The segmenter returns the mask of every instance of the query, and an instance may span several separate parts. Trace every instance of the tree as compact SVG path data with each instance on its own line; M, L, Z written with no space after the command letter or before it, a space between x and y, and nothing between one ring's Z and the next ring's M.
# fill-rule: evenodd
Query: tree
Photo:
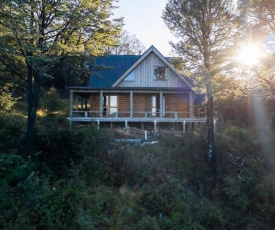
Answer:
M241 0L238 5L239 18L240 24L240 34L241 39L236 43L237 47L241 46L241 44L249 44L247 43L256 44L260 50L261 49L262 54L257 63L253 67L249 66L246 71L247 73L249 70L249 80L245 75L244 78L246 80L246 86L252 89L256 87L259 89L264 90L263 96L268 99L275 94L275 66L274 62L275 54L274 50L275 48L275 36L273 32L275 28L275 5L273 1L265 0L253 0L249 1Z
M114 46L116 47L111 48L110 53L113 54L121 54L134 55L143 53L145 50L145 48L141 41L134 35L132 35L128 32L126 30L122 30L120 34L120 38L117 45Z
M33 150L35 146L35 129L37 106L38 106L40 89L44 82L52 79L55 65L59 63L68 57L77 56L81 56L98 55L104 53L106 47L114 45L120 30L121 24L121 19L110 20L111 11L114 7L113 4L114 0L107 0L103 1L95 0L5 0L0 2L0 26L2 30L0 38L1 61L12 74L25 82L27 94L28 112L27 128L26 137L28 149Z
M167 26L180 40L178 43L171 43L174 50L186 60L186 66L190 71L194 75L200 76L202 81L205 85L208 99L207 104L207 153L210 160L210 169L212 172L212 176L215 177L216 171L216 157L214 143L214 112L213 114L214 101L213 82L215 77L221 70L220 66L221 64L222 51L225 49L229 42L234 28L232 19L231 2L230 0L169 0L166 6L162 16ZM215 180L214 178L210 180Z

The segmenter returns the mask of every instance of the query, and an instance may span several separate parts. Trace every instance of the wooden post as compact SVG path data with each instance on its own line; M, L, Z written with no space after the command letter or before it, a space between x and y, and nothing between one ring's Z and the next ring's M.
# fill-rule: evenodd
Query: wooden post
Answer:
M154 121L154 132L156 135L157 131L157 123L155 119Z
M132 119L133 115L133 90L130 90L130 116Z
M191 92L193 91L189 92L189 116L190 118L193 117L193 92Z
M99 106L100 104L100 109L99 113L100 117L103 117L103 90L100 90L100 96L99 101L100 99Z
M76 111L78 111L78 104L79 100L78 102L78 96L76 96Z
M72 117L73 105L73 91L71 88L70 93L70 115L69 113L70 117ZM70 122L71 122L71 121L70 120Z
M84 107L83 104L84 104L83 101L83 97L81 97L81 110L82 112Z
M183 124L183 134L185 134L186 130L186 123L184 119Z
M144 130L144 122L141 122L141 129Z
M160 91L160 114L159 115L161 119L163 116L163 91Z
M88 110L88 98L85 98L85 110Z

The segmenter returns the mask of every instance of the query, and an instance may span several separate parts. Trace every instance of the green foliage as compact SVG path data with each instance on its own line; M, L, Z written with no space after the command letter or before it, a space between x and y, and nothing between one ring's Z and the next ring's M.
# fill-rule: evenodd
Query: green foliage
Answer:
M247 143L249 141L250 137L247 129L246 129L231 125L227 125L223 130L223 133L227 135L232 138L234 138L235 141Z
M7 115L0 115L0 140L1 138L0 147L0 153L5 153L9 152L18 151L18 146L23 144L24 136L24 132L26 127L25 122L25 118L21 116Z
M28 150L34 153L35 139L36 113L38 108L41 87L47 82L53 79L54 74L62 61L69 57L76 57L79 61L70 63L72 71L78 69L82 76L89 74L89 70L80 61L82 56L87 62L91 63L91 56L103 55L107 47L115 46L122 24L122 19L110 19L114 5L114 0L99 1L95 0L87 1L62 0L56 1L48 0L42 1L33 0L35 1L0 1L0 8L0 68L5 70L5 77L10 72L10 77L14 77L13 82L21 81L25 83L24 86L27 93L28 111L27 130L26 134Z
M68 103L60 98L56 88L52 87L46 92L45 98L42 102L43 108L46 109L46 110L49 115L52 115L56 113L59 113L65 110L69 107Z
M9 111L14 105L16 103L17 99L13 98L11 93L6 91L4 86L4 91L3 88L0 92L0 113L4 113Z
M0 155L0 181L1 185L0 196L0 229L125 229L129 230L142 229L248 229L272 229L274 213L274 186L273 175L265 164L264 156L257 142L248 137L243 139L239 133L247 130L228 126L220 133L216 133L218 157L217 161L218 169L217 186L214 191L213 200L208 199L207 189L208 161L205 155L206 142L203 134L196 132L189 132L184 136L166 135L162 134L158 135L159 144L153 145L137 146L111 142L109 130L97 130L97 126L89 125L84 127L75 126L70 130L68 125L64 118L56 115L40 118L37 134L37 155L30 158L24 156L24 149L16 148L9 143L2 143L2 151ZM6 140L11 139L23 131L18 127L14 127L2 117L1 122L2 131L10 135Z

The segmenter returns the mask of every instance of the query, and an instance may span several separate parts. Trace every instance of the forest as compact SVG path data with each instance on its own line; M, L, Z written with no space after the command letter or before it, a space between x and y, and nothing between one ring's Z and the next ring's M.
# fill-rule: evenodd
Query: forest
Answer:
M196 230L205 229L222 230L226 229L267 230L275 229L275 171L274 163L275 141L275 109L274 105L275 71L274 61L275 51L274 23L275 5L272 0L239 0L236 5L230 0L169 0L161 15L168 28L179 38L179 42L171 44L176 56L181 57L172 63L177 71L192 79L198 91L207 95L206 110L207 121L205 125L181 134L174 132L149 133L158 142L153 145L118 143L113 140L119 136L123 137L124 129L97 128L94 124L83 125L77 124L69 125L67 118L69 111L69 86L84 85L90 73L104 67L96 65L93 57L109 54L138 54L144 47L137 38L123 31L123 18L111 18L116 1L78 0L13 0L0 2L0 186L0 229L148 229L177 229ZM218 121L214 130L214 116ZM93 67L87 69L83 63Z

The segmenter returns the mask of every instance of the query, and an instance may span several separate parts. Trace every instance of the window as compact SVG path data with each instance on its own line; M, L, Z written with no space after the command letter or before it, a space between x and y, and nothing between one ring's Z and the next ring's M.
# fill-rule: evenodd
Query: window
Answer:
M116 114L118 111L117 100L117 96L104 96L103 101L103 115L109 115Z
M155 95L153 96L152 97L152 116L156 116L157 114L156 115L157 109L157 99Z
M166 67L164 66L154 66L154 74L155 78L153 79L160 80L165 80L166 78Z
M135 81L135 70L134 70L123 80L126 81Z
M109 96L110 99L109 108L110 115L118 112L117 105L117 96Z

